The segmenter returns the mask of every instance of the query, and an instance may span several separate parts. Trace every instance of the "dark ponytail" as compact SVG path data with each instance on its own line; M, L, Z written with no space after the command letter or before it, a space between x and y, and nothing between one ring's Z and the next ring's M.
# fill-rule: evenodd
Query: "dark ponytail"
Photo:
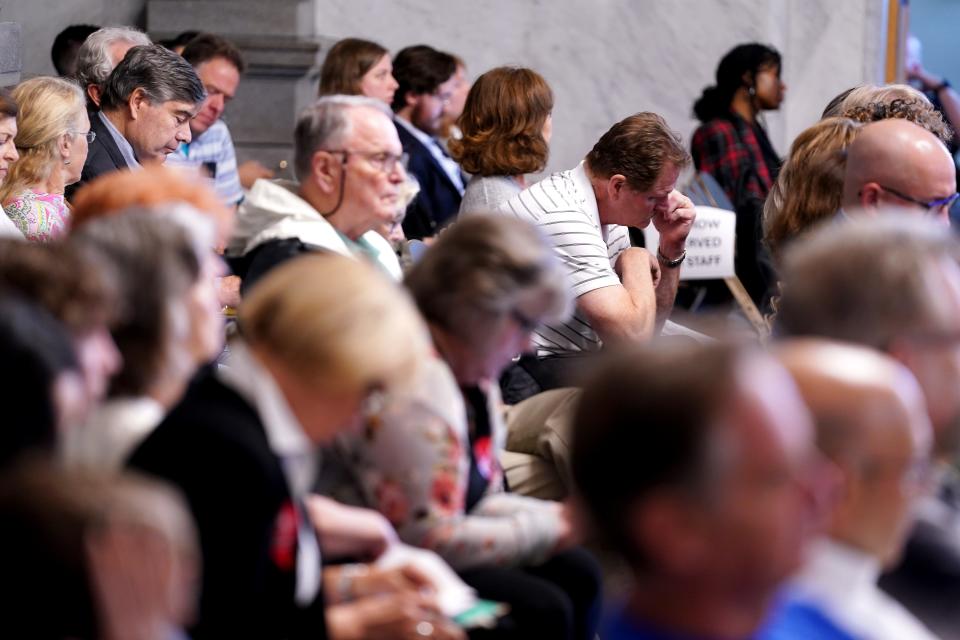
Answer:
M744 86L744 74L755 75L760 68L773 65L779 67L781 63L781 55L771 47L756 43L740 44L727 53L721 60L716 71L716 84L705 89L693 107L694 114L702 123L724 115L728 112L734 95L740 87Z

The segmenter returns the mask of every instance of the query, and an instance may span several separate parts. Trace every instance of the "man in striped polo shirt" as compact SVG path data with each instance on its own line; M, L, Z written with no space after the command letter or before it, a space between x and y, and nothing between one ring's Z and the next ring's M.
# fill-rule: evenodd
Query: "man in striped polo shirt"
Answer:
M659 331L672 309L679 279L679 267L685 257L685 242L696 216L692 202L674 188L681 170L691 162L679 136L655 113L638 113L622 120L605 133L580 165L573 169L557 173L517 194L500 208L535 224L549 237L569 273L576 298L576 313L566 322L539 326L534 335L536 356L524 356L519 363L544 390L570 384L585 357L599 351L604 344L648 340ZM651 221L660 233L660 244L654 253L631 245L627 227L645 228Z
M238 49L228 41L216 35L204 33L191 40L183 51L183 57L193 66L206 90L207 97L196 116L190 123L192 138L190 142L181 144L177 150L167 157L168 166L184 166L197 168L212 179L218 195L228 207L235 207L244 197L238 173L235 151L230 132L226 124L221 118L227 104L235 95L245 63Z

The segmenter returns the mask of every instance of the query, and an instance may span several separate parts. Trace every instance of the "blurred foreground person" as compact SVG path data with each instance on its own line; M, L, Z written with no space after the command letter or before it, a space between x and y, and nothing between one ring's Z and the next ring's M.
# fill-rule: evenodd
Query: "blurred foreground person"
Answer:
M349 439L347 456L366 503L385 515L405 542L433 550L446 560L482 598L509 604L510 617L486 638L526 638L536 633L545 638L591 640L595 631L600 588L598 567L592 557L578 546L582 534L574 522L569 505L532 499L504 492L503 475L498 459L505 436L497 377L515 355L530 349L532 329L544 320L565 317L570 303L563 272L546 239L530 224L498 215L467 215L443 233L407 275L406 283L427 322L435 352L404 394L398 394L367 420L363 433Z
M219 199L210 185L197 176L161 166L154 166L135 172L115 172L101 177L86 186L76 194L73 221L73 230L82 229L87 222L124 213L132 208L140 208L157 213L168 211L180 204L189 208L176 218L194 237L194 242L208 247L201 264L202 276L192 289L194 303L190 311L212 324L199 335L211 336L210 340L196 342L193 346L193 353L199 364L205 364L214 359L223 347L223 318L216 314L223 306L236 307L239 303L240 279L234 275L227 275L223 260L220 256L233 228L233 215ZM213 222L215 235L211 238L207 225Z
M949 229L935 222L895 214L868 219L860 219L819 229L786 253L782 274L783 292L775 330L782 336L824 337L868 346L884 351L905 365L914 374L921 387L934 434L933 460L937 495L923 499L900 565L880 582L882 586L936 632L946 635L957 633L956 602L960 595L960 478L955 465L960 449L960 346L960 247Z
M84 393L91 407L100 402L106 394L110 379L121 366L121 357L108 330L114 316L115 294L114 283L96 258L69 244L56 244L44 245L6 239L0 241L0 293L16 295L45 309L61 322L67 329L83 376Z
M101 640L172 640L185 637L182 630L196 614L199 559L196 531L181 495L158 483L134 475L104 476L68 472L40 463L23 464L0 477L0 546L6 582L4 636L22 638Z
M97 253L114 273L118 284L118 313L111 332L123 359L123 365L111 381L108 400L98 408L83 427L73 431L67 439L66 454L69 461L111 471L121 468L128 455L160 422L169 410L178 402L195 371L213 356L203 348L203 358L196 358L197 345L210 344L218 348L223 339L218 307L198 303L196 290L213 288L211 282L202 282L202 265L213 239L213 225L194 209L168 205L164 211L133 210L118 216L91 221L72 234L71 241ZM199 239L204 224L206 240Z
M766 354L719 343L704 345L663 342L658 348L619 354L585 388L575 421L572 465L574 478L597 532L622 554L636 580L623 609L613 617L602 636L604 640L748 638L760 627L781 583L798 568L816 523L819 458L814 448L809 414L787 372Z
M419 591L425 583L400 571L370 591L353 590L351 576L335 566L322 570L320 544L303 504L314 477L314 444L330 441L339 433L354 426L381 394L393 392L427 356L426 332L409 299L392 283L370 266L342 256L328 254L304 257L278 268L250 293L239 313L240 339L231 344L231 366L208 372L191 386L183 400L134 452L129 465L170 481L184 492L198 524L204 559L200 616L190 635L194 638L254 637L259 638L409 638L427 625L437 638L462 638L439 614L432 599Z
M4 468L23 455L50 455L64 436L84 421L90 406L71 339L64 326L46 310L13 294L0 291L0 402L4 407L3 428L0 432L0 468Z
M876 585L882 570L896 565L906 539L918 498L929 485L932 433L922 393L911 372L892 358L869 349L815 340L796 340L781 346L776 354L794 378L815 420L817 448L838 468L843 487L826 515L826 536L815 543L800 573L791 580L784 603L779 606L762 638L789 640L798 638L884 640L933 640L935 636Z

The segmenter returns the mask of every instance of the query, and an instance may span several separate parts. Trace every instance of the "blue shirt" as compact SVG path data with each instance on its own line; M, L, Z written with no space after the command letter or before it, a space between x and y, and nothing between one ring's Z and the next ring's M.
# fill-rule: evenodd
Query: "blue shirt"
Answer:
M602 640L712 640L708 637L676 633L653 626L632 616L624 609L620 609L607 618L600 634Z
M227 206L234 206L242 200L244 195L239 179L235 151L228 127L223 120L219 120L189 143L182 143L175 152L167 156L166 164L170 166L182 166L194 168L203 167L210 170L217 194Z
M757 636L757 640L797 640L809 638L819 640L858 640L856 636L851 635L839 627L816 607L796 599L787 598L780 606L775 609L769 621Z

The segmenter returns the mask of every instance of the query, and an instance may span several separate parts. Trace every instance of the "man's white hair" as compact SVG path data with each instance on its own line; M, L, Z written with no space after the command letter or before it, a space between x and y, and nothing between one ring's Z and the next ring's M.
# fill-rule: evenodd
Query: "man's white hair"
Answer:
M146 34L136 29L128 27L105 27L93 33L85 40L78 53L76 71L76 78L80 86L84 89L91 84L102 85L119 61L113 61L110 57L110 46L118 42L127 42L133 46L148 45L153 44Z

